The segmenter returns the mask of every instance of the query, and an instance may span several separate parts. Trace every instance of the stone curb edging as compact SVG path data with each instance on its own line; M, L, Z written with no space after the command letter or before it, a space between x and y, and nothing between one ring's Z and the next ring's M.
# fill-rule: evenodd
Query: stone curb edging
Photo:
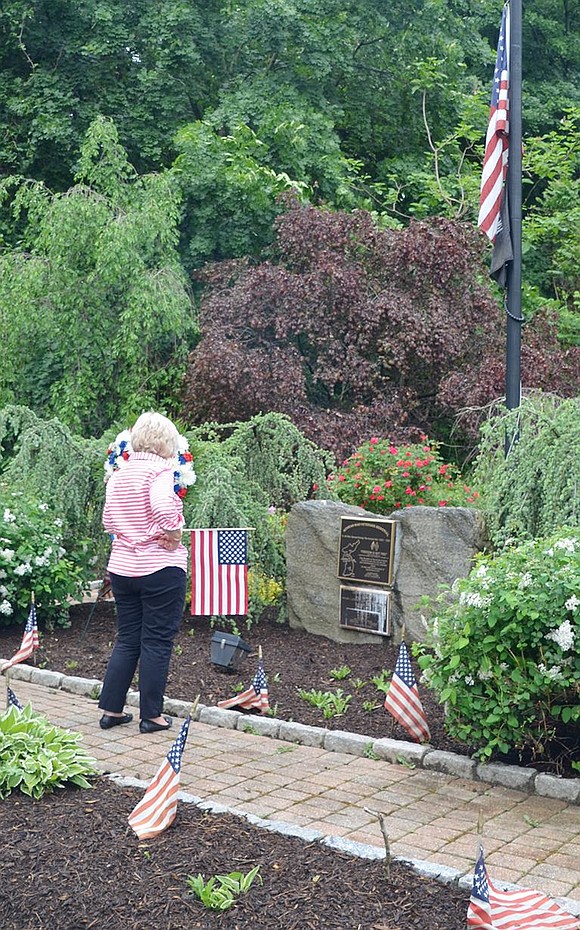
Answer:
M375 739L368 736L285 721L271 717L262 717L200 704L194 718L204 724L247 732L308 746L415 767L537 795L580 806L580 778L564 779L538 772L536 769L497 763L484 764L465 756L435 749L428 745L386 738ZM85 696L96 698L103 683L97 679L87 679L20 664L10 669L10 677ZM164 711L178 717L186 717L192 707L192 703L165 697ZM133 707L139 705L139 692L129 691L126 705Z
M321 831L280 821L266 819L222 804L213 804L187 792L179 791L177 796L180 801L193 804L203 811L216 814L225 813L244 819L257 828L282 835L299 839L306 843L316 843L352 856L369 860L380 860L385 858L384 848L368 844L363 844L340 837L328 836ZM392 861L399 862L408 866L418 875L436 880L443 884L455 885L462 890L471 891L473 884L473 872L461 870L424 860L410 859L406 857L392 856ZM135 787L145 790L150 783L136 778L112 773L105 777L123 787ZM564 897L553 899L572 916L580 918L580 902ZM494 885L501 890L514 891L524 890L524 886L495 880Z

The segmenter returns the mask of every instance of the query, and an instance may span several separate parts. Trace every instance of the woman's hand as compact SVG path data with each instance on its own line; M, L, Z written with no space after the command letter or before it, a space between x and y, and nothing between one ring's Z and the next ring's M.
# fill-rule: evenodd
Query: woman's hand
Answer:
M158 539L158 543L160 547L170 551L175 551L181 543L182 532L179 528L178 530L165 530L162 535Z

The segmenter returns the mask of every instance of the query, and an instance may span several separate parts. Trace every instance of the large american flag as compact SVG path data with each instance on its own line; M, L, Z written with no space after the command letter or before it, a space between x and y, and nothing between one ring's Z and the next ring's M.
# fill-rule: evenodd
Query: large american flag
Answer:
M35 649L39 648L39 639L35 604L34 601L31 605L21 644L19 649L9 661L2 667L2 672L32 656Z
M269 709L269 696L267 680L262 659L258 661L258 668L249 688L237 695L229 699L218 702L218 707L226 709L233 707L240 707L244 709L258 709L264 715Z
M187 738L191 716L188 716L182 726L179 733L157 773L140 801L129 816L128 823L140 839L152 838L165 830L174 821L176 814L182 756Z
M510 8L509 2L504 5L498 44L488 127L487 129L481 186L478 225L491 241L495 242L500 222L500 214L504 193L504 184L507 171L509 123L508 119L509 103L509 38Z
M247 564L247 531L240 529L197 529L191 531L191 551L192 581L191 614L195 616L234 615L247 614L248 607Z
M424 710L419 697L418 689L412 669L406 645L402 642L390 685L384 704L385 709L404 727L412 738L419 742L427 742L430 738L430 732Z
M475 869L473 885L467 916L467 926L481 930L577 930L580 925L579 920L566 913L552 900L540 892L524 889L512 891L500 891L494 888L486 873L483 848L481 845Z

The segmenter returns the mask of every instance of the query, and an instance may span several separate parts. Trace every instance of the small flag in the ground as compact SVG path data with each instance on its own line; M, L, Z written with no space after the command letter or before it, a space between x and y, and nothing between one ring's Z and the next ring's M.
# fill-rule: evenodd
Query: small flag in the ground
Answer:
M191 531L191 551L192 583L191 612L192 616L235 615L247 614L248 607L247 566L247 532L242 529L197 529Z
M7 685L7 709L14 707L18 710L22 710L23 708L15 694L13 690Z
M385 709L405 728L411 737L419 742L427 742L430 738L430 733L424 710L419 697L418 689L412 669L406 645L402 642L390 685L384 704Z
M187 738L191 716L188 716L184 722L177 737L171 747L157 773L140 801L129 816L128 823L140 839L152 838L165 830L173 821L176 815L182 755Z
M264 715L269 709L269 696L267 680L262 659L260 658L258 664L258 668L256 674L252 680L250 687L241 693L229 699L218 702L217 706L224 709L235 707L240 707L244 709L258 709Z
M508 162L509 104L509 32L510 16L509 3L506 3L503 9L495 67L489 119L486 137L481 186L478 225L491 241L495 241L499 221Z
M473 885L467 916L467 926L481 930L577 930L580 926L579 920L562 910L557 903L538 891L525 889L509 891L496 890L489 879L484 862L484 852L481 846L475 869Z
M27 622L25 628L21 645L19 649L11 659L2 667L2 672L32 656L35 649L39 648L39 640L35 604L33 600L31 606Z

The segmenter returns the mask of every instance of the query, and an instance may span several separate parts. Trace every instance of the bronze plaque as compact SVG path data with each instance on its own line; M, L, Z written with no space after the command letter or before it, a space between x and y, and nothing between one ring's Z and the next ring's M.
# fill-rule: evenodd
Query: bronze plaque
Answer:
M392 585L396 522L391 520L341 517L338 566L338 578L348 581L384 585Z
M382 589L362 588L351 586L340 586L340 625L345 628L367 632L383 636L391 636L391 604L392 592Z

